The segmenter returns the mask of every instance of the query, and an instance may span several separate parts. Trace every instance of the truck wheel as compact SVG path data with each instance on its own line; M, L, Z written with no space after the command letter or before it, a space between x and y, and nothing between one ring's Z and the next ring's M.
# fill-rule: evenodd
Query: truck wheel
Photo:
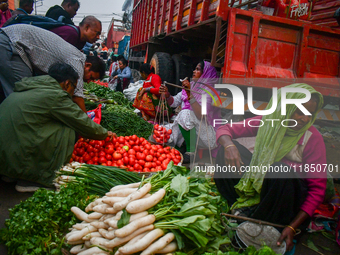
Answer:
M188 77L189 80L189 82L192 77L193 71L193 66L191 58L187 56L183 56L178 54L174 54L172 57L174 64L174 70L175 84L180 85L181 85L180 79L184 79L184 78ZM180 90L179 88L175 88L175 94L177 94Z
M155 73L159 75L161 77L162 81L162 82L166 81L170 83L174 83L173 70L173 62L171 57L170 54L162 52L156 52L152 57L152 58L149 64L155 68ZM172 95L173 93L174 87L169 87L169 91Z

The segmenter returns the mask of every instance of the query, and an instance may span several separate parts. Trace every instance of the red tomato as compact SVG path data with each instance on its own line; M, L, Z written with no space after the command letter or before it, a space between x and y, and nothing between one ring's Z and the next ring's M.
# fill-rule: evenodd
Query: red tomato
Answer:
M130 149L128 152L129 155L132 155L136 154L135 150L134 149Z
M113 161L112 166L117 167L118 167L117 163L115 161L114 163Z
M127 165L129 164L129 158L126 156L124 156L123 161L124 164Z
M107 166L107 164L105 163L103 163L100 165Z
M106 155L107 154L103 151L100 151L99 153L99 157L105 157Z
M85 163L89 164L93 164L95 163L91 160L90 160Z
M76 154L73 153L72 156L73 160L76 156Z
M181 153L177 150L175 150L174 154L177 155L179 155Z
M162 148L160 149L158 149L157 152L161 154L164 153L164 149Z
M122 160L120 158L117 162L117 165L120 166L124 165Z
M144 167L147 168L152 168L152 163L150 162L145 162L145 163Z
M92 146L94 146L96 144L95 140L90 140L89 144Z
M147 144L143 145L145 149L150 150L151 150L151 145L146 143Z
M112 155L111 154L107 154L106 157L107 160L112 160Z
M148 154L145 158L146 161L151 162L153 160L153 156L149 155Z
M93 152L98 153L100 151L96 148L94 148Z
M108 154L113 154L114 153L114 149L112 145L110 146L106 146L105 149L105 153Z
M86 150L88 151L86 152L92 152L94 149L94 147L90 145L89 145Z
M154 134L153 133L153 138L156 140L159 138Z
M96 156L92 158L92 160L94 163L98 162L99 158Z
M154 162L151 162L152 166L152 168L154 168L158 165Z
M89 154L91 158L94 157L94 152L90 152Z
M163 170L161 166L158 166L154 169L157 171L162 171Z
M134 165L136 161L135 159L131 158L129 158L129 164L130 166L134 166Z
M112 166L112 161L107 161L107 165L110 166Z
M115 153L114 151L113 158L116 160L118 160L122 158L122 154L116 151Z
M137 152L137 151L141 151L140 148L140 146L136 146L138 145L134 146L133 145L133 149Z
M158 160L162 162L162 160L163 162L165 158L161 156L157 158L159 159Z
M80 163L84 163L83 157L79 157L78 163L79 162Z
M144 166L145 165L145 161L143 160L139 160L138 163L142 166Z
M123 138L127 141L131 140L130 139L130 136L126 136Z
M150 155L154 156L155 151L152 149L150 149L149 152Z
M158 160L154 163L157 165L153 167L155 167L159 165L161 165L162 162L159 160L159 157Z
M85 152L86 151L82 148L77 148L77 155L79 156L83 156Z
M137 152L136 157L136 158L140 160L144 160L146 157L144 153Z
M110 141L110 137L106 137L105 139L105 143L106 142Z
M134 142L135 141L137 140L137 135L132 135L131 138Z
M150 172L150 169L149 168L145 168L144 167L143 172Z
M150 170L151 172L155 172L156 170L156 168L151 168Z
M154 129L157 129L158 131L159 125L157 123L154 127Z
M99 163L106 163L107 161L105 157L101 156L99 159Z
M137 163L135 163L133 167L135 171L138 171L141 166Z
M90 160L91 160L91 156L89 154L85 153L83 157L84 161L86 162Z
M168 135L171 135L172 134L172 130L170 128L167 132Z
M122 144L126 141L125 140L123 136L121 136L118 138L118 142L121 144Z
M106 144L105 143L104 141L98 141L98 145L102 147Z
M176 158L180 160L181 160L181 156L179 155L177 155Z
M172 160L174 161L174 165L175 163L176 165L181 161L177 159Z
M132 147L135 143L135 141L131 140L129 140L129 145Z
M123 157L128 157L129 154L126 152L124 152L123 155Z

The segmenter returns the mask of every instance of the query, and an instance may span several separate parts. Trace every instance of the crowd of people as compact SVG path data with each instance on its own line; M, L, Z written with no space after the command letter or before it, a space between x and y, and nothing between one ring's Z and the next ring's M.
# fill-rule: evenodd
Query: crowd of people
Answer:
M133 81L132 73L127 60L122 56L110 55L105 43L101 43L102 58L111 60L108 65L98 56L92 56L87 52L99 38L102 29L101 22L93 16L87 16L76 27L72 20L80 7L79 0L64 0L60 6L53 6L47 11L46 16L66 24L49 30L26 24L5 25L19 14L28 15L33 11L33 0L20 0L20 7L13 12L9 11L6 0L0 4L0 114L0 174L6 177L18 180L17 191L30 191L38 186L50 187L56 170L70 159L77 133L85 138L103 140L116 135L95 123L87 116L83 95L83 83L103 78L106 70L109 70L110 83L116 91L124 92ZM323 105L323 96L307 84L294 84L289 87L307 89L311 94L311 99L303 105L312 115L306 115L293 105L288 106L286 115L281 115L279 109L267 116L254 116L251 121L260 121L266 119L291 119L298 124L293 128L267 122L260 127L233 125L214 126L214 119L221 119L219 108L213 106L211 96L207 97L207 116L202 115L202 93L208 93L218 79L217 70L207 61L200 61L193 72L191 81L184 79L182 83L183 88L177 95L171 95L152 65L145 63L140 65L140 74L144 81L142 87L138 90L133 106L139 110L142 118L151 123L158 122L156 115L173 117L167 127L172 130L171 145L183 149L185 163L192 161L198 149L209 149L219 166L233 166L237 167L265 165L295 168L312 164L321 165L326 164L326 151L322 136L313 125L317 113ZM236 214L286 225L282 232L279 243L285 240L289 250L293 245L293 238L297 228L305 226L315 210L324 200L327 186L327 175L309 172L302 175L283 174L279 179L276 175L251 172L242 174L236 173L228 175L222 172L216 172L214 178L218 190L227 201ZM244 137L256 137L254 151L250 150L235 140ZM301 93L289 93L291 99L301 98ZM164 98L167 106L161 109L159 102ZM173 116L174 108L180 108L179 112Z

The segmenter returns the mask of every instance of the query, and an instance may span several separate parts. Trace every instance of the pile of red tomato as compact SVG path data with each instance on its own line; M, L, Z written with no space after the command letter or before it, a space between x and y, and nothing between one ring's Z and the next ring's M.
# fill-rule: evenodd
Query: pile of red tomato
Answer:
M94 80L96 81L92 81L95 83L102 86L108 87L108 83L106 82L102 82L99 80Z
M153 137L157 143L163 143L161 144L167 143L169 139L171 134L172 134L172 130L170 129L168 130L164 127L161 126L157 124L154 127L154 132Z
M129 171L146 172L155 172L165 170L168 164L171 160L177 165L181 160L180 152L175 149L158 145L151 144L144 138L140 138L135 135L131 136L122 136L115 138L111 141L107 138L101 141L97 140L89 140L81 138L75 145L71 160L83 163L98 165L103 165L121 167L125 168Z

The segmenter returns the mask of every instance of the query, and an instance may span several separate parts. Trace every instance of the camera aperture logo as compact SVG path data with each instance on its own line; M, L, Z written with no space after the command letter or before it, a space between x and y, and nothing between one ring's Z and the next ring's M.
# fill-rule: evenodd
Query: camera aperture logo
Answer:
M292 104L296 106L303 114L308 115L312 114L302 105L311 99L311 93L307 89L301 88L292 88L282 87L280 91L281 91L281 115L284 116L286 115L286 107L288 104ZM244 95L241 89L234 85L228 84L216 84L214 88L221 89L226 89L230 90L233 100L233 115L244 115L244 111L245 99ZM278 105L278 88L272 88L272 104L270 109L259 110L254 107L253 102L253 88L249 87L247 90L248 94L247 102L249 111L256 115L269 115L273 113L277 109ZM208 93L202 95L202 114L205 115L207 114L207 94L211 97L216 105L216 100L210 92L204 89L200 89ZM285 119L280 121L281 125L285 127L295 127L297 124L296 120L292 119ZM291 99L287 98L287 93L301 93L307 95L303 98L299 99ZM214 119L214 123L213 126L227 124L229 120L223 119ZM216 90L210 86L207 87L214 92L222 105L221 99L218 94ZM256 120L260 122L260 124L255 126L250 123L246 123L250 126L255 127L259 127L264 125L264 121L260 120ZM279 121L281 120L275 119L266 119L265 121L271 122L273 127L275 121ZM230 121L231 126L233 121ZM244 125L246 124L244 120ZM290 123L294 123L293 125Z

